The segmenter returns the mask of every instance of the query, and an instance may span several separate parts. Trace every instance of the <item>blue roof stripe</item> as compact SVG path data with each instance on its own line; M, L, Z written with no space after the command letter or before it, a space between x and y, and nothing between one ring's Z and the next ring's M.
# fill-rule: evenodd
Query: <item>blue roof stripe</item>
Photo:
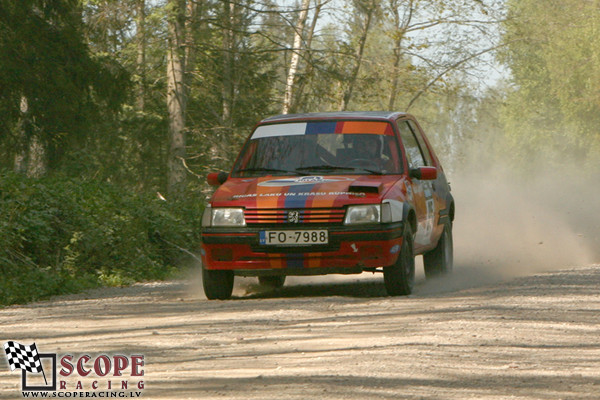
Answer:
M335 133L337 122L335 121L320 121L318 122L311 122L307 123L306 131L305 134L326 134Z

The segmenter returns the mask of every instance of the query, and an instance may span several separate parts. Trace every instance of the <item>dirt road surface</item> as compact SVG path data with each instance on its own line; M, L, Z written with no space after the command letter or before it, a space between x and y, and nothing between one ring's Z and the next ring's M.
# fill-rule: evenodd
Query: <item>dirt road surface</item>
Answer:
M231 301L207 301L193 279L100 290L28 305L0 309L1 341L13 340L28 344L35 341L40 351L60 355L144 354L144 399L541 399L600 399L600 265L590 265L508 279L478 276L474 271L458 269L453 276L442 281L426 281L419 275L415 294L407 297L386 297L381 276L366 275L332 279L292 279L280 292L261 292L252 279L238 283ZM0 399L21 398L20 371L10 372L5 356L0 358Z

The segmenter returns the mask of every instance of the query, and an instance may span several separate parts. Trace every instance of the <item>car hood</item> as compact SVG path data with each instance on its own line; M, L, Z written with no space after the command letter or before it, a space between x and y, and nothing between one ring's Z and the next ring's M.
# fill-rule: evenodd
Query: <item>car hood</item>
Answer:
M350 204L363 204L380 203L390 189L403 178L398 175L357 176L353 175L337 175L333 176L286 176L278 177L270 176L254 178L230 178L215 191L211 202L214 207L224 207L235 206L249 208L285 208L340 207Z

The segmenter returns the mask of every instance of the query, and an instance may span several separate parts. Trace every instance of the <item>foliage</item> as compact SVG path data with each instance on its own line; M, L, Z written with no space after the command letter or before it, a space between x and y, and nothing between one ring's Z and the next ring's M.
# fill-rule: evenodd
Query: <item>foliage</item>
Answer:
M128 73L113 58L102 54L91 54L85 39L78 0L57 0L53 1L31 0L18 1L0 0L0 105L4 111L0 117L0 139L9 151L5 155L13 156L21 152L33 135L43 144L48 165L52 168L57 167L70 146L79 144L90 125L101 114L109 114L118 110L124 99L128 82ZM4 157L5 161L14 157Z
M199 24L194 34L198 49L193 70L188 71L191 77L187 119L188 123L189 165L192 170L203 174L211 168L228 169L233 162L240 145L246 137L251 127L262 118L278 111L280 107L276 102L274 88L276 81L276 70L273 44L260 38L264 28L256 27L261 18L252 9L255 5L253 1L245 0L240 2L232 2L230 8L225 12L226 3L217 2L211 6L203 9L204 14L199 17L206 22ZM223 28L230 26L232 31L228 32ZM251 32L257 28L258 32Z
M503 113L506 134L512 144L511 151L514 159L521 164L539 161L558 163L592 160L600 155L600 136L597 131L600 124L600 44L596 39L599 30L600 10L596 3L573 0L559 0L542 3L530 0L522 1L508 1L509 18L505 24L506 33L504 39L508 45L501 58L511 68L513 87L507 98L507 106Z
M193 250L199 241L200 217L203 207L202 202L189 200L186 204L166 202L150 196L125 191L111 184L61 178L32 179L4 171L0 175L0 241L4 244L0 249L0 271L3 278L0 284L0 305L27 301L98 285L121 285L139 281L167 278L182 260L184 255L177 247Z

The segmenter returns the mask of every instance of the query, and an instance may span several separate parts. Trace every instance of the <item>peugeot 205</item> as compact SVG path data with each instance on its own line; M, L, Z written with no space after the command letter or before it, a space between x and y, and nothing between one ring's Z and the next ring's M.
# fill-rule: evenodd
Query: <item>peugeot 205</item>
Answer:
M422 255L426 278L450 272L453 262L452 227L455 205L444 171L431 145L414 116L398 112L340 112L274 116L258 123L242 148L230 172L210 173L208 183L217 187L203 214L201 246L203 286L207 299L226 299L231 296L235 276L256 276L261 284L277 288L283 286L286 276L297 275L353 274L366 271L382 272L388 295L409 295L413 290L415 275L415 256Z

